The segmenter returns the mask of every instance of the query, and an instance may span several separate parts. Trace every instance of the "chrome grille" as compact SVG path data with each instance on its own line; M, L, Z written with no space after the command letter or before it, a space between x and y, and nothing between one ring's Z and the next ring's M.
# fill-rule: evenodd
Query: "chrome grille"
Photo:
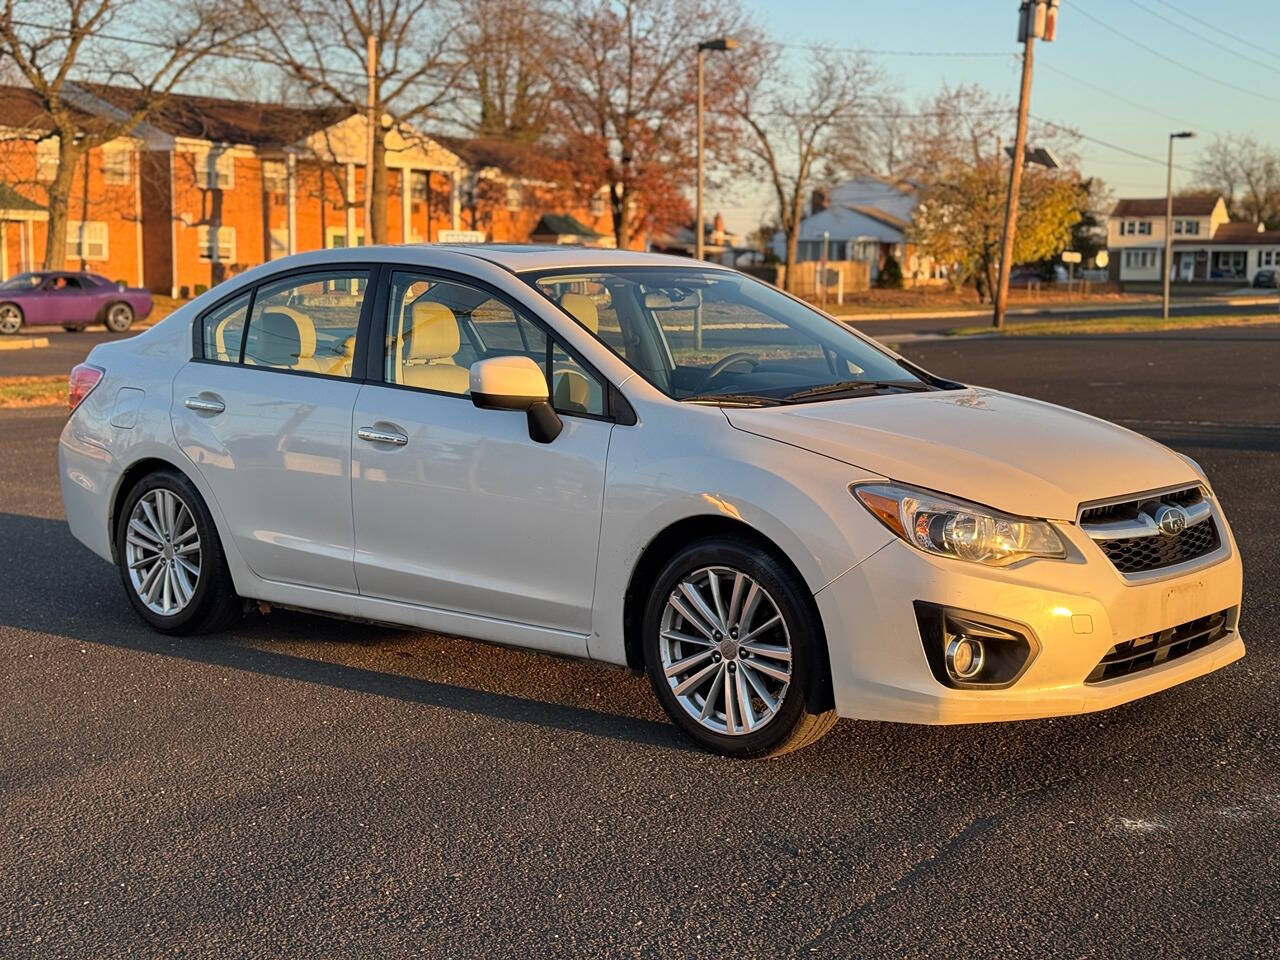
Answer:
M1130 576L1190 562L1213 553L1222 545L1221 535L1209 500L1200 486L1194 486L1166 492L1085 507L1080 514L1080 527L1093 540L1121 574Z
M1115 644L1086 678L1086 683L1094 683L1129 675L1194 652L1218 640L1229 632L1235 608L1195 619L1163 631Z

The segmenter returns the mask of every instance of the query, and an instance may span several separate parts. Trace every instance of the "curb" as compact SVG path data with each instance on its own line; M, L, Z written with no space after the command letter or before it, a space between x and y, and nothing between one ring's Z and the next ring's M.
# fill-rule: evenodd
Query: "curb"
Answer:
M49 346L49 342L47 337L19 337L17 338L10 338L0 339L0 351L31 349L40 348Z

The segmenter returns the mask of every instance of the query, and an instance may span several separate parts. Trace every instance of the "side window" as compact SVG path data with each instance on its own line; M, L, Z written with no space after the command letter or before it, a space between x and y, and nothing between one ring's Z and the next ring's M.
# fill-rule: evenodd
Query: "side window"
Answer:
M246 293L204 315L202 321L203 359L229 363L238 363L251 294Z
M547 332L538 324L480 288L450 280L434 280L414 273L393 273L388 304L384 365L385 382L462 395L469 393L470 366L477 361L498 356L523 355L531 358L546 371L553 404L562 412L604 414L604 390L599 381L552 341L550 351Z
M244 355L245 364L318 373L345 378L351 377L357 330L368 284L368 272L361 270L333 270L293 276L258 287L248 327Z

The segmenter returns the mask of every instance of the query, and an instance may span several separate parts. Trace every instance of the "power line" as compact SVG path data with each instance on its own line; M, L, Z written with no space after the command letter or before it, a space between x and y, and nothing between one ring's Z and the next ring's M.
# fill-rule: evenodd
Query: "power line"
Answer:
M84 35L117 42L171 51L175 50L175 44L134 36L126 36L98 31L85 31ZM230 60L271 67L288 71L277 64L272 64L257 56L240 52L233 52L229 51L210 51L205 55L210 58ZM46 24L15 19L9 22L16 26L36 29L47 30L49 35L70 40L74 35L69 31L50 30ZM363 82L367 81L366 71L345 70L338 68L325 68L325 72L331 75L352 77Z
M1125 103L1143 112L1155 114L1177 123L1205 129L1202 124L1164 112L1160 110L1127 98L1117 93L1113 90L1072 74L1046 63L1041 62L1042 68L1106 95L1112 99ZM1207 132L1219 135L1217 131L1209 130Z
M1206 36L1135 0L1128 0L1132 5L1203 42L1225 51L1237 57L1262 67L1273 72L1280 74L1280 68L1242 53L1227 45Z
M847 53L867 55L937 58L1006 58L1012 55L1009 51L940 51L918 50L888 50L868 48L849 48L807 43L779 43L775 46L791 49L800 49L833 53Z
M1234 91L1247 94L1274 103L1280 104L1280 98L1270 96L1249 88L1230 83L1203 71L1197 69L1137 40L1100 19L1079 6L1075 6L1073 10L1108 31L1156 57L1199 77Z
M1166 167L1166 160L1149 155L1081 133L1077 128L1038 117L1031 116L1037 122L1067 132L1081 139L1117 152L1123 153L1162 167ZM1173 169L1192 174L1197 173L1193 169L1174 164Z
M1264 47L1244 38L1224 30L1211 22L1200 18L1164 0L1155 0L1160 4L1189 19L1223 36L1273 57L1277 56L1274 50Z

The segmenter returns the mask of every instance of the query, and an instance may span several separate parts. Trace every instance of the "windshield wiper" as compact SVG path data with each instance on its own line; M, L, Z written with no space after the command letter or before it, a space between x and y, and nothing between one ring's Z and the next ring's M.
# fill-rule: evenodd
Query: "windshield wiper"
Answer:
M900 389L911 392L923 392L931 389L930 385L917 381L865 380L849 380L809 388L786 395L783 399L789 401L801 400L841 393L857 394L873 392L884 389Z
M681 398L681 402L722 403L763 406L784 404L790 402L789 398L746 393L703 393Z

